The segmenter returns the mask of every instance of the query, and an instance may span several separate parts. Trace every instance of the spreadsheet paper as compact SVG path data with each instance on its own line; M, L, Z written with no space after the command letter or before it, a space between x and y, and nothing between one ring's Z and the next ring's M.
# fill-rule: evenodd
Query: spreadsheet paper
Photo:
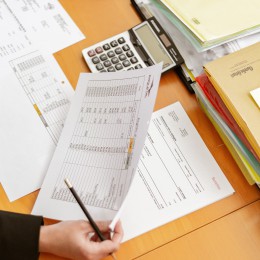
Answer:
M100 220L112 220L123 202L133 179L146 136L156 97L161 73L161 64L144 69L115 73L81 74L66 122L53 158L33 210L33 214L40 214L48 218L63 219L70 219L84 216L69 190L64 183L64 179L68 178L95 219Z

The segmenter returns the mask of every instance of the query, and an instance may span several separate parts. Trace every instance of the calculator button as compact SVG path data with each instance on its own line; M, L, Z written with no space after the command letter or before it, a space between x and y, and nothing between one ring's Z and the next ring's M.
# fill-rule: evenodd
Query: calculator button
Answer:
M96 50L95 48L96 53L98 53L99 54L103 52L103 51L102 47L96 47Z
M93 63L96 64L100 62L99 58L97 57L93 57L92 60Z
M120 54L122 55L119 55L119 59L122 61L126 59L126 56L124 54Z
M123 63L124 67L128 67L132 64L127 60L124 60Z
M138 62L138 59L135 57L131 57L133 58L130 58L131 63L134 64Z
M109 50L110 49L110 45L108 44L104 44L103 47L104 50Z
M100 63L96 65L97 70L101 71L103 68L104 70L104 66Z
M111 58L115 56L115 53L113 51L109 51L107 54L109 58Z
M121 34L102 42L98 43L94 45L88 49L86 49L86 55L83 51L84 57L89 64L92 71L101 72L110 72L124 70L129 70L138 69L147 66L143 62L142 58L138 54L135 49L127 34Z
M112 65L110 61L108 60L107 60L103 63L105 67L110 67Z
M114 67L110 67L106 70L109 72L115 72L115 68Z
M88 56L91 57L95 56L96 54L94 50L89 50L88 52Z
M119 55L120 54L123 52L121 48L119 47L115 49L115 53Z
M116 69L119 70L123 69L123 68L122 64L119 63L115 65Z
M134 53L130 50L126 52L127 57L133 57L134 55Z
M119 46L118 45L117 41L114 40L109 44L113 47Z
M142 68L142 65L139 64L135 66L135 69L138 69Z
M113 64L115 64L119 62L119 59L117 57L113 57L111 60Z
M123 46L122 47L124 51L126 51L130 50L130 48L128 44L127 44Z
M108 59L108 58L106 54L102 54L101 56L100 54L100 60L104 61Z
M121 36L118 40L119 43L121 44L125 43L125 39L122 37Z

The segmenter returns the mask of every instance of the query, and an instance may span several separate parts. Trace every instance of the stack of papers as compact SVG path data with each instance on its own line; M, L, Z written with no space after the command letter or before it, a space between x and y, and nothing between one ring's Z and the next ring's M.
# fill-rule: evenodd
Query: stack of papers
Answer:
M250 94L251 91L259 88L260 82L259 71L260 73L260 42L244 49L216 60L205 65L205 71L211 82L232 115L250 143L259 159L260 157L260 125L257 121L260 117L260 111L258 107Z
M260 6L260 2L256 0L242 0L238 1L232 0L221 1L215 0L208 1L204 0L197 0L193 1L185 0L160 0L190 31L194 34L201 46L212 47L225 42L251 34L255 33L260 31L260 18L259 14Z
M41 1L0 1L0 30L1 34L0 51L1 82L0 89L0 115L1 119L0 134L0 181L10 201L17 199L40 188L51 158L59 138L74 92L72 87L52 54L81 40L85 37L58 1L54 0L43 0Z
M64 128L32 213L62 220L79 219L86 218L64 182L65 177L69 179L93 217L97 220L112 220L111 228L120 217L123 225L125 241L228 196L234 193L233 189L196 130L188 116L179 102L173 104L153 113L148 129L148 121L150 117L157 90L160 71L153 66L145 69L113 73L95 74L82 74L79 81Z
M205 73L196 78L198 85L194 89L197 96L203 108L215 126L240 167L241 170L250 183L255 183L260 184L260 126L259 122L260 114L259 106L253 97L259 88L260 83L259 79L260 63L260 42L251 46L216 60L205 65Z
M195 78L203 73L203 66L209 62L219 58L256 43L260 41L260 35L259 28L254 30L249 33L242 34L229 40L217 42L209 45L203 44L201 42L195 34L160 0L134 0L142 7L149 11L159 22L172 39L183 58L185 63L179 69L181 75L185 82L191 83L195 82ZM201 11L205 9L209 9L214 1L206 1L208 2L201 7ZM182 4L186 5L186 1L181 1ZM188 4L194 5L192 1ZM240 19L238 24L242 23ZM221 3L224 5L223 0ZM199 1L195 1L196 4Z

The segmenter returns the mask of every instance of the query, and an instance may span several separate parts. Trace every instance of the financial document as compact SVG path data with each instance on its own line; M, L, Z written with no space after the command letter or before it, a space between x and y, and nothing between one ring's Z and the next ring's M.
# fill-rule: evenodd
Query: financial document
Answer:
M178 102L153 113L146 140L138 166L135 178L119 215L121 219L124 230L124 241L128 240L146 232L176 219L233 194L234 190L228 181L196 130L185 111L179 102Z
M51 54L85 38L70 17L65 11L58 1L51 0L35 1L20 0L14 1L0 0L0 32L1 36L0 47L0 65L1 69L0 82L0 114L1 118L0 127L0 180L10 201L17 199L40 188L42 181L59 138L70 104L70 100L74 92L66 77Z
M18 0L14 1L6 0L0 0L0 30L1 34L0 53L0 59L14 53L18 53L24 49L36 44L43 50L52 53L56 52L72 44L85 38L85 37L57 0L37 0L33 1L27 0Z
M55 60L52 55L43 54L37 51L10 60L5 69L11 71L1 78L0 91L1 91L0 100L0 141L1 145L0 152L0 180L10 201L17 199L40 188L46 171L62 130L69 108L71 99L74 93L73 89Z
M39 214L49 218L64 219L71 219L78 216L85 218L79 206L64 183L64 179L68 178L78 192L84 204L86 204L92 216L97 220L112 220L120 208L128 191L135 173L139 158L142 150L155 101L161 73L162 63L154 66L140 70L127 71L118 73L81 74L67 119L56 150L33 210L33 214Z

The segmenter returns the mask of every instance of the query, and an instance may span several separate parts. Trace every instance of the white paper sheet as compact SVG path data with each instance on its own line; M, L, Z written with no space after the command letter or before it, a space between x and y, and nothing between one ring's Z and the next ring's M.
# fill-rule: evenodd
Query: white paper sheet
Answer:
M16 53L33 44L35 44L40 47L44 51L50 53L56 52L68 46L85 38L85 37L66 12L57 0L37 0L33 1L27 0L16 0L16 1L0 0L0 30L1 34L0 53L0 58L7 56L15 52Z
M49 218L64 219L70 219L84 216L79 206L64 183L64 179L68 178L81 197L84 204L86 204L93 218L97 220L112 220L119 209L128 191L134 175L143 146L157 93L162 67L162 63L140 70L127 71L115 73L81 74L67 119L56 150L33 210L33 214L39 214Z
M0 47L0 66L1 70L0 79L0 114L1 118L0 127L0 139L1 143L0 154L0 180L7 194L8 198L12 201L17 199L40 188L65 120L73 93L73 89L55 60L51 54L72 44L84 38L84 36L61 6L58 1L52 0L35 1L23 0L10 1L0 0L0 32L1 36Z
M230 195L234 192L232 187L208 150L189 118L179 102L178 102L153 113L143 151L138 166L137 173L135 177L122 209L121 219L124 230L124 241L128 240L155 228L217 201Z
M253 99L259 108L260 110L260 87L259 87L251 91L250 92L250 93L253 98Z
M73 89L55 60L52 55L43 54L39 51L35 51L12 59L4 67L5 75L1 77L0 89L1 93L0 98L0 141L1 145L0 150L0 180L7 194L8 198L12 201L17 199L40 188L51 158L59 138L70 105L70 101L74 93Z

